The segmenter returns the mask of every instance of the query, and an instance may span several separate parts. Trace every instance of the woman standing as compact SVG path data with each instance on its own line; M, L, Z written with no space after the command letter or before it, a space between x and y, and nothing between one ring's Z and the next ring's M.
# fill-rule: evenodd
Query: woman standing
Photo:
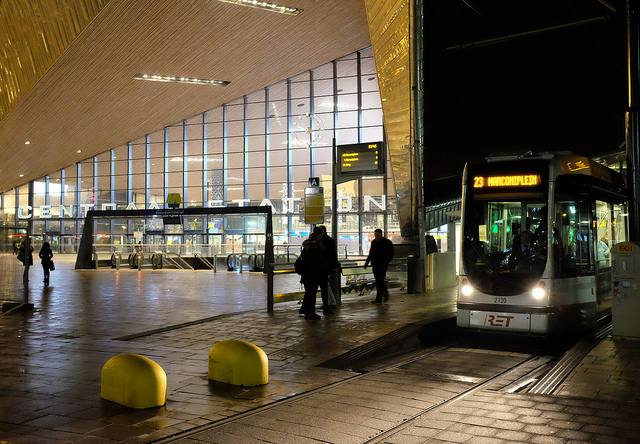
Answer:
M45 286L49 286L50 271L53 260L52 262L53 253L50 246L49 242L44 242L41 249L39 253L39 257L40 257L44 273L44 282Z

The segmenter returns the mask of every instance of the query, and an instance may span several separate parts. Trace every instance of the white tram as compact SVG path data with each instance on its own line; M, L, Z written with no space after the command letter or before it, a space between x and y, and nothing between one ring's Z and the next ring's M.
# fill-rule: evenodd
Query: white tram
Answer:
M461 328L539 334L595 327L599 318L610 312L612 297L610 248L628 238L628 224L625 183L623 175L581 156L545 154L537 156L501 159L465 167L463 186L461 262L457 306L458 310L457 325Z

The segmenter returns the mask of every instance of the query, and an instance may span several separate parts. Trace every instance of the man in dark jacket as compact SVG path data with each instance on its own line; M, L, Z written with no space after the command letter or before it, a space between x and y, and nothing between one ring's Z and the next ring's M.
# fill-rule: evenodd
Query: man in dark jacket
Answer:
M301 256L303 265L302 276L302 280L305 290L302 305L299 312L304 315L305 319L315 320L322 318L315 311L316 299L316 295L318 288L323 280L326 280L326 273L325 256L320 242L316 234L312 233L307 240L303 241Z
M329 275L337 270L340 266L340 265L337 259L337 249L335 241L327 233L326 227L323 225L315 227L313 233L316 234L326 260L323 261L325 266L324 273L325 278L321 280L320 285L323 307L323 312L325 315L333 313L329 299Z
M376 304L380 304L384 297L384 301L388 301L388 291L386 283L386 275L388 266L392 259L394 252L393 243L384 237L381 229L374 230L374 238L371 242L369 254L364 265L365 270L370 262L372 265L372 269L376 284L377 293L376 298L372 303Z

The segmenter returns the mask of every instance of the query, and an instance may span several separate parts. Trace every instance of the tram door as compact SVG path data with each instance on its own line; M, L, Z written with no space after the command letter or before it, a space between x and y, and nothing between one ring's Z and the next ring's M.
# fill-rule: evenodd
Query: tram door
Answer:
M622 242L626 241L626 230L617 230L616 226L622 214L622 206L596 200L595 205L595 215L593 225L593 232L595 259L596 284L598 311L600 311L611 308L612 300L612 285L611 278L612 272L611 263L611 247L616 243Z

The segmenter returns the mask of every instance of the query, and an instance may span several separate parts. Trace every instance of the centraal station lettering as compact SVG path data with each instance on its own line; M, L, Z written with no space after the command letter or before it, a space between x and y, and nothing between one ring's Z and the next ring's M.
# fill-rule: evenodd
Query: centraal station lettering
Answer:
M100 208L96 208L96 204L62 205L53 206L51 205L43 205L36 208L39 210L35 215L41 219L62 218L80 218L85 216L87 211L96 209L105 210L113 210L117 209L117 204L113 203L100 204ZM260 202L260 206L271 206L275 214L288 214L297 212L296 204L302 201L302 198L282 198L278 209L270 199L264 199ZM382 211L386 209L386 196L382 195L379 202L370 195L363 195L363 209L365 212L374 211ZM353 201L353 196L338 196L337 201L338 212L348 212L354 210ZM18 219L30 219L34 216L33 212L34 208L30 206L20 206L17 210ZM224 201L218 200L207 201L207 207L211 208L216 207L223 207L227 206ZM251 203L251 199L236 199L231 202L236 206L246 206ZM139 209L135 203L129 203L125 210L137 210ZM157 203L152 202L145 209L160 209ZM53 214L52 210L57 210L57 214ZM374 208L372 211L372 203Z

